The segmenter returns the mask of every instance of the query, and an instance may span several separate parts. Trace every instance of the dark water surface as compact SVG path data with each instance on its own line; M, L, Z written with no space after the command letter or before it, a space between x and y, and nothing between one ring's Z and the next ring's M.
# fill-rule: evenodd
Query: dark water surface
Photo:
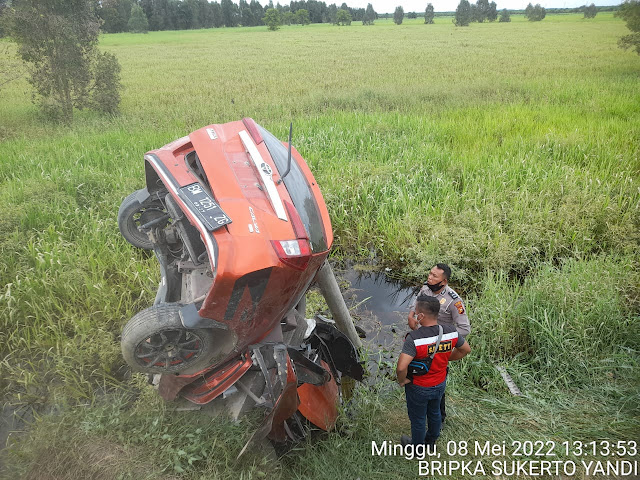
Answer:
M357 325L365 330L367 334L366 345L373 351L380 350L393 352L397 355L405 335L408 331L407 318L410 303L418 288L409 287L389 278L384 272L359 271L352 268L339 273L339 277L350 283L350 288L344 292L346 302Z

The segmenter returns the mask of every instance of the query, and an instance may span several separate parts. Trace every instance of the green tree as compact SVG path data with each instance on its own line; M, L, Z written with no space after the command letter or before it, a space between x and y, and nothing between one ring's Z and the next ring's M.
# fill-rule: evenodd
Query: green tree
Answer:
M468 0L461 0L459 4L456 9L455 15L454 22L456 26L468 26L471 21L471 6Z
M0 0L0 38L4 36L5 34L5 29L3 25L4 23L3 17L4 15L8 10L8 0Z
M433 24L434 22L434 16L435 16L433 4L429 3L426 8L424 17L425 19L425 24Z
M621 18L626 22L627 27L632 33L628 35L621 37L618 43L620 47L626 49L631 48L635 49L636 53L640 55L640 0L627 0L621 4L619 9L614 15Z
M98 15L102 21L102 25L101 28L103 32L108 33L113 33L122 32L127 25L122 25L120 17L118 11L115 7L111 6L105 2L98 10Z
M473 22L477 22L479 21L479 17L478 8L477 4L471 3L470 6L470 21Z
M122 24L126 27L130 18L133 5L132 0L117 0L118 5L117 8L118 14L121 19Z
M350 13L346 10L341 8L337 11L336 16L336 24L345 26L346 25L350 25L352 21L352 17Z
M408 18L411 19L416 19L418 16L417 12L409 12L407 15Z
M476 8L474 12L476 17L472 20L482 23L487 19L489 8L489 4L488 0L477 0L476 4Z
M393 16L393 20L396 25L398 25L402 24L404 17L404 11L402 6L398 6L395 10Z
M525 17L528 18L533 15L533 10L534 8L532 4L530 3L526 6L525 11Z
M287 11L282 14L282 20L283 24L288 25L290 25L296 21L296 16L293 12L289 11Z
M221 6L218 2L210 2L213 19L213 26L218 29L224 25L224 19ZM262 15L259 17L262 18Z
M138 4L133 4L131 11L131 15L128 24L128 28L129 32L136 33L148 33L149 24L146 16L142 8Z
M499 17L499 22L511 22L510 12L509 12L506 8L501 11L500 19Z
M584 18L595 18L598 12L598 10L594 3L590 4L592 5L586 6L584 8Z
M75 0L53 1L31 0L15 0L12 5L10 23L11 33L18 46L18 55L30 65L30 76L29 80L35 91L34 100L47 113L53 117L68 123L72 121L74 108L92 107L91 98L92 84L95 91L96 68L114 68L118 61L110 57L107 62L96 55L99 30L99 21L94 8L96 3L92 0ZM117 83L108 87L117 90L120 84ZM108 83L108 75L100 75L103 79ZM103 104L97 99L96 104Z
M525 9L525 15L529 21L540 21L544 19L546 15L546 9L539 4L532 6L530 2Z
M269 30L274 31L279 29L282 23L280 14L277 9L273 8L268 8L262 20Z
M373 25L377 15L371 3L370 2L367 6L362 22L363 25Z
M257 0L252 0L250 3L250 9L251 9L254 21L254 26L262 25L262 17L264 16L265 10ZM203 0L206 1L208 4L208 0Z
M492 1L492 2L489 3L488 7L487 16L487 20L491 22L495 21L498 18L497 7L496 3Z
M337 24L336 18L337 12L338 9L336 4L334 3L330 5L329 5L327 9L327 15L330 23Z
M231 0L221 0L221 5L223 24L227 27L234 27L238 25L238 6Z
M296 19L296 23L297 23L301 25L307 25L311 23L310 16L308 10L304 9L299 9L295 14Z

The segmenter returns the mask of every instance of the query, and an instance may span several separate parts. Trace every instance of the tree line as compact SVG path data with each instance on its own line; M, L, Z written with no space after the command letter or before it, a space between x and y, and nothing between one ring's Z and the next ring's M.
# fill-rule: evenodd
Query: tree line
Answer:
M352 21L361 21L365 24L371 24L377 17L371 5L366 8L352 8L343 2L340 6L316 0L292 0L289 5L274 4L272 0L263 6L258 0L240 0L237 4L231 0L210 1L203 0L100 0L96 2L96 11L102 22L102 31L108 33L117 33L132 30L130 24L131 18L136 16L138 6L144 14L148 30L154 31L265 25L272 18L277 18L280 24L295 24L324 23L345 24ZM276 10L265 18L269 9ZM137 17L134 24L139 25Z

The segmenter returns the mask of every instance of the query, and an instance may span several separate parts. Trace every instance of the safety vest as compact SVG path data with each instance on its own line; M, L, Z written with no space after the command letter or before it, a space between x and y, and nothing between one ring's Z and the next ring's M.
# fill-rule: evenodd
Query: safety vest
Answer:
M443 334L440 344L431 364L431 366L427 374L420 376L415 376L412 381L413 384L425 387L436 386L445 381L448 362L452 351L457 345L459 340L459 336L455 326L446 323L443 327ZM422 326L416 330L410 332L406 335L413 340L417 352L414 358L418 360L426 358L433 353L438 336L438 325L433 326Z

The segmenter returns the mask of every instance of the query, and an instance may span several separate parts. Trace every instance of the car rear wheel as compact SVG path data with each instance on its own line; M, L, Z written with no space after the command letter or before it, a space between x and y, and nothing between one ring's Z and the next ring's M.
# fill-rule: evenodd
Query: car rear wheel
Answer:
M149 197L147 193L148 199L141 203L139 198L143 196L143 192L146 193L146 189L134 191L123 200L118 212L118 226L122 235L128 242L137 247L147 250L153 250L153 245L146 233L138 230L139 227L166 215L166 211L161 201L156 198Z
M179 316L180 304L158 304L143 310L130 319L124 328L122 334L121 345L124 358L133 370L148 373L173 373L187 371L196 371L206 368L209 364L214 341L213 336L213 331L209 329L188 329L183 326Z

